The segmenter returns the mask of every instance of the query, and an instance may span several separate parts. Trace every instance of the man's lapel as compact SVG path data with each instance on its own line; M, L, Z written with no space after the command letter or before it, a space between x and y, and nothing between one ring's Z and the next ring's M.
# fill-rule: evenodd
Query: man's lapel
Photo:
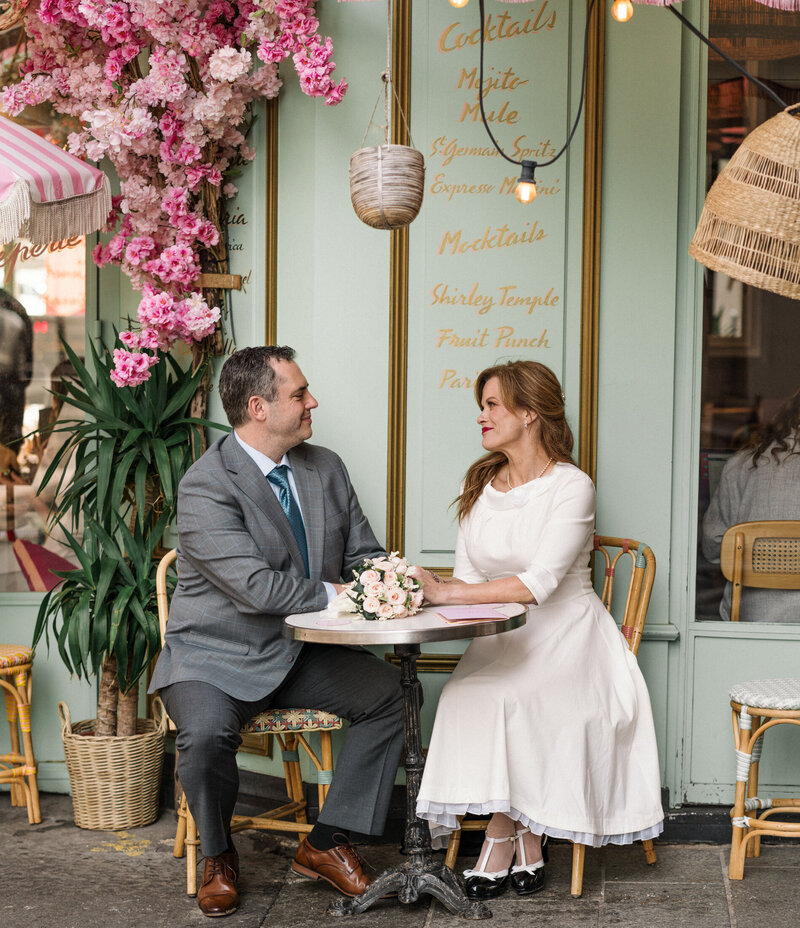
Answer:
M301 574L305 575L305 565L289 521L268 481L250 457L240 446L235 436L231 433L220 447L220 453L233 482L261 509L269 523L278 533L289 551L293 561Z
M321 576L324 543L325 511L322 484L317 470L307 463L304 445L302 444L289 451L288 456L297 489L300 506L302 511L306 534L309 559L309 572L312 577Z

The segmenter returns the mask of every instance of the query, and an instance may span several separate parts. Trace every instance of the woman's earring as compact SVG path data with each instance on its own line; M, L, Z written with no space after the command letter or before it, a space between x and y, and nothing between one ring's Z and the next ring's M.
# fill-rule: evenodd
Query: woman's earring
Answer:
M526 420L525 419L524 424L525 429L527 429L528 428L530 423L528 422L530 421Z

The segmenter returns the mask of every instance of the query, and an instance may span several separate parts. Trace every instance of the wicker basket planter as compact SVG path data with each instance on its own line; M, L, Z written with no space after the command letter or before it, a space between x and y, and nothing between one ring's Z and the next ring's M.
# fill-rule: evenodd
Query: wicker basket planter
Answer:
M351 201L356 214L361 221L374 228L389 230L402 228L415 219L421 207L424 190L425 169L423 154L413 147L393 144L385 144L380 146L359 149L350 158L350 185Z
M62 724L62 738L72 794L75 825L92 830L122 830L149 824L156 819L159 809L159 794L166 727L166 715L159 701L155 700L157 721L138 719L137 734L129 737L93 737L95 719L72 724L68 708L64 702L59 702L58 709Z

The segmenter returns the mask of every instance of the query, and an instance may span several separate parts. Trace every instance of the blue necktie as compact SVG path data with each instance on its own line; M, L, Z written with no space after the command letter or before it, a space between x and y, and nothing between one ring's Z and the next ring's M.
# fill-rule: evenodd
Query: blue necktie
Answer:
M306 535L301 512L293 494L288 479L286 465L278 465L267 475L267 479L279 490L278 497L280 504L288 519L298 544L305 566L306 577L310 577Z

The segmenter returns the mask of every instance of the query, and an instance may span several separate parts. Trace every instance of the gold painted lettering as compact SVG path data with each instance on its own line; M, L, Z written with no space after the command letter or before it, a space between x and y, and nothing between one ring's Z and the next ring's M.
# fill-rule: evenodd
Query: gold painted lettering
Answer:
M513 20L510 13L505 11L498 15L488 14L484 22L485 41L489 42L510 39L523 35L535 35L545 30L550 31L555 27L557 19L556 12L548 9L548 0L541 0L539 7L530 18L523 20ZM458 32L462 25L458 20L448 25L439 36L438 51L443 54L456 51L467 46L477 46L480 42L480 27L468 32Z

